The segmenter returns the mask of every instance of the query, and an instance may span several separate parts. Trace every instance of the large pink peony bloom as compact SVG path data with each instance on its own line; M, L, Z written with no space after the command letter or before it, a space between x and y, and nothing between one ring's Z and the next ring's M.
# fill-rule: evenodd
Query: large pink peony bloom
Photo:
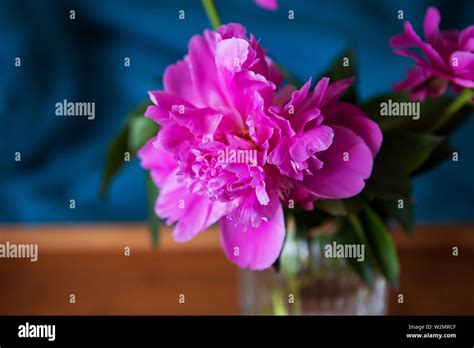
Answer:
M439 31L439 24L441 19L439 11L435 8L428 7L424 20L424 35L427 42L423 41L415 32L409 21L405 22L405 32L392 37L389 43L397 54L415 59L415 67L408 72L407 78L395 86L395 90L410 90L412 100L424 100L426 96L439 96L445 93L449 84L457 93L464 88L474 88L474 26L470 26L461 32L455 30ZM423 54L425 58L409 50L408 48L419 48Z
M285 224L283 211L290 199L310 209L314 200L320 198L341 198L353 196L361 191L372 170L373 159L381 144L381 133L378 127L353 105L337 101L339 97L350 84L347 80L330 85L327 78L320 80L313 92L309 93L310 81L297 91L289 85L276 94L282 76L253 37L247 38L245 28L237 24L222 25L214 32L206 30L203 36L195 35L189 43L189 54L181 61L168 67L164 76L164 91L149 92L152 103L145 115L162 125L156 139L150 140L139 152L142 167L150 170L153 179L160 191L155 207L155 213L169 224L177 223L172 234L175 240L181 242L188 241L215 222L220 221L222 245L228 258L242 268L258 270L270 267L279 256L285 237Z

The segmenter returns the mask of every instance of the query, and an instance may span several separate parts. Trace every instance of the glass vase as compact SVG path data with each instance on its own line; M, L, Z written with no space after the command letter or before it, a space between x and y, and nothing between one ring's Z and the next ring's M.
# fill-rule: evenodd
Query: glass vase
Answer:
M302 238L295 238L292 234L287 239L280 260L280 265L276 267L262 271L240 270L240 304L242 314L257 315L379 315L386 315L388 298L388 287L385 279L381 275L377 275L371 288L365 285L346 259L342 258L327 257L326 252L327 245L333 243L335 239L329 226L329 233L319 230L310 237Z

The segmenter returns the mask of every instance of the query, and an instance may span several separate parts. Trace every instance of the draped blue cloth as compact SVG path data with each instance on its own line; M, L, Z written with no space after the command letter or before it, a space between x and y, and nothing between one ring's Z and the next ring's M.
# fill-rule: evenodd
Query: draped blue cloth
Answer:
M0 2L0 222L62 222L128 220L141 220L146 218L144 174L136 160L125 167L113 183L108 200L103 202L97 195L107 146L120 128L128 111L147 97L146 91L160 88L160 78L166 66L186 54L188 38L210 26L199 1L144 1L113 0L53 1L17 0ZM393 55L387 44L388 38L402 30L402 21L397 19L397 11L401 9L419 32L428 1L398 0L279 0L280 8L277 12L266 11L256 6L252 0L227 1L216 0L223 22L240 22L246 26L277 61L282 63L301 80L320 75L344 49L350 47L357 50L358 68L357 83L363 100L387 90L396 82L403 78L407 68L413 64L409 59ZM474 194L472 175L474 166L473 139L474 123L472 119L454 134L453 143L460 156L458 162L449 162L415 181L416 215L423 220L472 220L472 198ZM432 3L442 10L442 28L462 28L473 23L474 1L437 1ZM64 100L95 102L96 119L61 117L55 116L55 104ZM288 10L294 10L295 20L288 20ZM76 209L69 209L70 198L76 201ZM130 57L130 67L123 66L125 57ZM21 67L15 67L15 57L21 58ZM184 10L185 20L179 20L179 10ZM14 161L16 152L21 153L21 162ZM70 10L75 10L75 20L70 19Z

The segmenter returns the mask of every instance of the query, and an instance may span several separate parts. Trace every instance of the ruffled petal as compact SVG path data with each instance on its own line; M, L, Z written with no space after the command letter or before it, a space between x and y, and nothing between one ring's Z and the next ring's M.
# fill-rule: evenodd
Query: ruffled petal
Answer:
M189 143L193 141L194 137L187 128L175 124L167 127L162 127L159 132L157 138L157 146L163 146L167 150L174 153L179 153L182 148L187 147Z
M328 104L329 102L334 101L338 99L346 92L349 87L351 87L355 80L355 78L354 77L350 77L345 79L337 81L329 85L324 94L324 96L319 106L321 108Z
M293 143L289 149L292 159L297 162L303 162L312 157L315 153L327 150L332 143L334 134L333 130L329 127L324 125L320 125L306 132L301 136L292 139Z
M227 70L234 73L241 71L242 67L246 61L249 53L249 44L246 40L238 38L231 38L220 41L217 45L216 52L216 62Z
M174 64L167 67L164 73L163 79L164 89L165 91L183 99L196 106L202 106L202 102L201 98L197 92L192 76L192 73L189 62L189 58L186 58ZM175 105L180 105L181 104L173 104Z
M172 107L171 112L172 117L178 125L186 128L195 135L213 135L220 123L223 117L222 114L210 108L202 108L198 109L194 108L187 108L176 105Z
M170 174L174 172L178 165L174 158L173 159L173 154L162 147L158 147L154 145L156 139L152 138L139 150L137 154L140 160L141 167L150 170L154 182L158 187L162 187L164 182Z
M170 112L173 106L177 105L185 107L190 107L191 105L186 101L174 95L167 92L159 91L152 91L148 92L150 99L154 105L150 105L147 109L145 113L145 117L151 118L157 123L163 126L167 126L173 124L174 122L170 117Z
M219 202L212 202L205 196L194 193L189 193L186 188L184 182L178 181L176 171L166 179L155 205L155 212L159 218L165 219L168 225L172 224L178 221L173 231L173 238L178 242L185 242L190 240L211 225L219 220L222 216L226 214L228 208L227 204Z

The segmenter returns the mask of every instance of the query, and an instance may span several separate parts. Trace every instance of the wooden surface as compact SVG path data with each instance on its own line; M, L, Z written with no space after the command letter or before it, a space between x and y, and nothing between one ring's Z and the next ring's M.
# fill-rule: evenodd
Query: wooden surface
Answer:
M34 263L24 259L0 259L0 314L222 314L238 314L238 269L227 261L220 248L219 236L216 230L206 231L189 243L181 244L173 242L169 230L163 233L159 250L152 250L145 225L81 225L30 227L16 226L0 226L0 243L34 243L39 245L39 261ZM474 235L472 226L460 225L419 227L414 237L410 238L401 232L395 232L394 237L398 246L402 273L400 290L391 290L389 314L474 314ZM404 304L397 303L397 294L403 294ZM459 256L452 256L453 247L459 247ZM75 294L76 304L70 304L70 294ZM125 257L125 247L130 247L131 255ZM179 303L180 295L184 295L184 303Z

